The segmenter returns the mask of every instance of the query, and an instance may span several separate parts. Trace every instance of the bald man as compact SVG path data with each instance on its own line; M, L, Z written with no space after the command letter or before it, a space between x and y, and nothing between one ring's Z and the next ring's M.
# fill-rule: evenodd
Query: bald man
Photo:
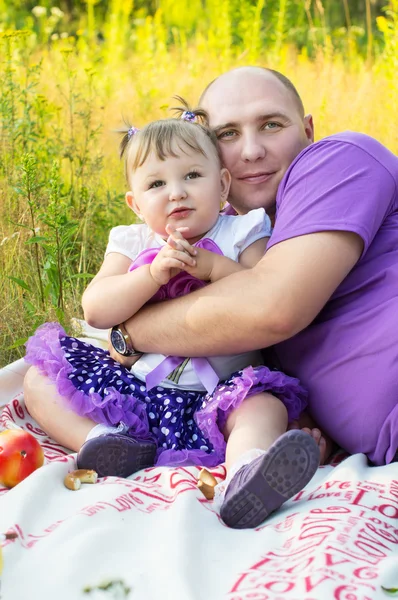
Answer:
M255 268L237 273L182 298L146 307L124 324L135 350L178 356L209 356L272 347L280 368L299 378L309 391L309 408L320 426L349 452L364 452L376 465L394 461L398 445L397 383L398 379L398 196L398 159L374 139L355 133L339 134L314 143L312 117L305 114L299 95L289 80L275 71L251 67L233 70L219 77L206 88L200 103L208 113L210 127L216 132L223 163L230 171L232 180L230 193L240 213L263 206L275 223L266 254ZM26 379L25 393L29 410L43 428L62 444L66 430L74 436L73 447L79 449L94 423L63 409L48 381L31 368ZM124 365L129 361L113 351L113 355ZM111 288L109 302L118 302ZM105 328L113 324L96 324Z
M161 306L146 307L126 323L134 349L181 356L207 356L273 346L280 368L301 380L308 390L310 411L320 427L350 453L364 452L377 466L394 461L398 445L398 159L377 141L365 135L349 132L332 136L315 143L312 116L305 115L301 100L290 81L274 71L252 67L236 69L222 75L207 88L200 103L208 111L210 127L217 133L222 160L231 173L231 197L242 212L262 206L276 221L265 256L255 268L233 275L199 291Z

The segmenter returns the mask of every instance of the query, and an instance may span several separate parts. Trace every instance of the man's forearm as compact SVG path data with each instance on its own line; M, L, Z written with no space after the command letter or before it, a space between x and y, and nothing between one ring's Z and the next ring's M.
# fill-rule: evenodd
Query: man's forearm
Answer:
M255 267L231 275L194 293L176 300L145 308L127 322L127 328L132 338L134 347L142 351L184 356L210 356L236 353L266 347L290 338L312 322L359 259L363 246L362 239L356 234L350 232L330 231L296 237L272 246L263 258Z
M269 308L268 303L273 301L261 270L256 274L254 269L241 271L182 298L145 307L125 323L133 342L134 347L144 352L157 352L169 355L194 356L207 356L237 353L268 346L289 336L277 329L278 315L274 313L270 319L266 318Z

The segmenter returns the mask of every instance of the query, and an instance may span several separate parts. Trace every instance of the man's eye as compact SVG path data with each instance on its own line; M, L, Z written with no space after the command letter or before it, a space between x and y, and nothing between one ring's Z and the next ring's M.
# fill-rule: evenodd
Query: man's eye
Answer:
M149 189L157 188L162 186L165 183L161 180L156 180L149 185Z
M188 180L195 179L200 177L200 174L198 172L194 171L191 172L189 172L186 176L187 181Z
M277 122L268 122L266 123L265 123L263 128L266 130L273 130L278 128L281 127L281 124Z
M232 130L227 130L229 131L224 131L220 133L217 137L219 138L217 139L229 139L234 137L235 135L236 137L236 132Z

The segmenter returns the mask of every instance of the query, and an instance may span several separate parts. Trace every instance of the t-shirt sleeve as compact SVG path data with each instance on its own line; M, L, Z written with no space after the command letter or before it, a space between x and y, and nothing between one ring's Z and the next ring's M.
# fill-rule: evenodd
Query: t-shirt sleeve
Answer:
M134 261L143 247L142 242L142 225L128 225L130 226L121 225L113 228L110 232L108 244L105 252L105 256L113 252L117 252L127 257Z
M238 251L238 255L255 242L260 239L271 235L271 224L270 219L263 208L251 210L248 214L232 217L234 225L233 232L233 245Z
M380 144L371 138L365 138L369 140L359 145L345 141L332 139L309 146L290 167L278 191L277 202L276 223L268 247L297 236L323 231L347 231L357 233L363 240L365 253L387 214L392 210L395 194L395 182L391 173L382 162L385 154L388 163L392 154Z

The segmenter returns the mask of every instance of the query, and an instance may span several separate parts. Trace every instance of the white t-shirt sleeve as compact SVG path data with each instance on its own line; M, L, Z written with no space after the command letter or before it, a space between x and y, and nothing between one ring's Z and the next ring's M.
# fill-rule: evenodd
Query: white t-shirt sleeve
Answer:
M260 239L271 235L271 223L270 219L262 207L251 211L245 215L239 215L233 218L234 222L233 235L234 235L233 240L234 247L238 250L238 255L255 242Z
M145 226L139 224L137 225L121 225L113 228L110 232L108 244L105 252L105 256L113 252L116 252L130 258L133 262L145 246L144 238L146 233Z

